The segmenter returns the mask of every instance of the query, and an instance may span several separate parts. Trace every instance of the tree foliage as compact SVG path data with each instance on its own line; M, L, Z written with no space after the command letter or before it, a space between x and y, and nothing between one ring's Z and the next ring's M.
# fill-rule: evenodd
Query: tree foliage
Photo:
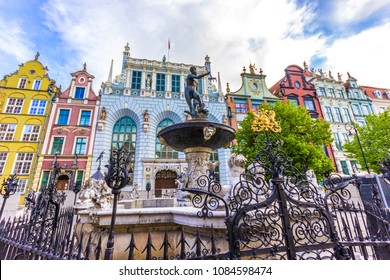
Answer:
M298 107L287 101L281 101L273 104L262 104L259 109L273 110L277 116L275 118L280 124L282 131L277 133L277 137L284 142L282 149L286 154L288 158L292 160L295 167L302 170L302 166L307 166L308 169L313 169L316 175L319 180L323 179L323 173L329 170L334 170L332 162L325 154L323 147L329 145L332 141L332 135L329 124L322 119L312 119L307 113L306 108L302 107ZM257 152L264 147L260 145L266 137L265 132L255 132L252 128L252 124L255 116L252 110L241 123L241 128L236 133L237 145L233 147L233 152L243 154L250 162L254 159Z
M389 157L390 149L390 107L386 111L377 115L370 115L366 117L366 126L359 126L355 124L359 137L361 145L369 167L373 172L378 172L379 168L378 161ZM365 164L362 152L358 141L358 137L354 130L351 131L355 133L354 139L348 143L343 145L343 149L352 157L356 158L359 164L365 169Z

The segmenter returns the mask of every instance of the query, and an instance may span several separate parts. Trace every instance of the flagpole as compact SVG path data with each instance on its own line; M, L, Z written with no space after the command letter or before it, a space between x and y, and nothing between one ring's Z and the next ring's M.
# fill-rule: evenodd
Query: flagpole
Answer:
M170 41L168 38L168 63L170 60Z

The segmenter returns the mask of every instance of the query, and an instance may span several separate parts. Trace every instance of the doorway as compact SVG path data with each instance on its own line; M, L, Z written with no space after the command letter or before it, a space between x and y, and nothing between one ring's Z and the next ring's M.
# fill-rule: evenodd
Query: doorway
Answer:
M69 188L69 179L68 175L60 175L58 178L58 180L56 186L57 190L68 190Z
M165 191L171 189L176 189L175 180L177 177L177 173L173 171L169 170L161 170L156 174L155 181L155 197L162 197L163 195L163 191Z

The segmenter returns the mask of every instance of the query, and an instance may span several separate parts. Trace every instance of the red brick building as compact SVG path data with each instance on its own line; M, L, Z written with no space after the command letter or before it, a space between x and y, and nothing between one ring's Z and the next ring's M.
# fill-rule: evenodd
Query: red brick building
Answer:
M317 97L316 89L314 85L306 81L306 76L311 74L307 69L303 69L299 66L295 65L290 65L284 70L286 75L270 88L270 91L274 94L280 96L285 100L289 100L298 106L302 106L306 107L308 114L313 118L324 118L323 113L321 109L320 103ZM326 146L324 150L327 156L332 159L335 166L335 161L334 157L333 152L330 146Z

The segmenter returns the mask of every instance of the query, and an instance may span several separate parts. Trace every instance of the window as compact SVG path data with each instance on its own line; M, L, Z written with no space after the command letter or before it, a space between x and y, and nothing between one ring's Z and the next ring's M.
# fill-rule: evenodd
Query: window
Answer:
M156 91L165 91L165 74L161 73L157 73L156 78Z
M197 90L199 94L203 94L203 79L199 79L198 86Z
M76 140L75 150L74 154L81 155L82 155L86 154L87 138L85 137L77 137Z
M326 91L324 87L320 87L319 90L320 88L320 96L325 96L326 98L327 94L326 96Z
M90 125L91 115L91 111L81 110L80 122L79 125L82 126L88 126Z
M213 163L218 161L219 159L218 152L219 151L215 150L211 152L210 157L210 161L213 162ZM215 179L216 181L220 182L220 171L219 166L220 165L216 166L214 171Z
M178 157L178 152L173 150L168 146L163 145L160 141L158 137L156 137L156 158L162 158L164 159L169 158L173 158L177 159ZM173 121L169 119L163 119L165 120L161 121L157 128L156 133L157 134L164 128L173 124Z
M331 122L334 122L334 119L331 107L327 106L325 106L326 119Z
M334 140L336 147L338 150L342 150L342 144L338 133L333 133Z
M348 143L349 141L349 137L348 133L342 133L343 139L343 143Z
M49 180L50 171L43 171L42 176L40 188L40 192L41 191L46 188L47 185Z
M27 183L28 180L26 179L18 179L18 184L16 189L16 193L18 193L23 194L25 191Z
M133 170L134 166L134 156L136 151L136 147L137 129L135 122L129 117L123 117L115 124L113 129L112 136L111 149L115 149L119 148L123 146L131 155L131 159L130 166ZM132 182L133 175L131 172L130 177L130 182Z
M336 119L337 122L343 122L343 120L340 108L336 107L333 109L335 109Z
M339 98L344 98L344 95L342 90L340 88L339 90L338 88L336 97Z
M348 122L352 123L352 120L349 109L347 108L343 108L343 110Z
M26 85L27 79L26 78L22 78L19 80L19 84L18 88L20 89L24 89Z
M131 84L132 89L140 89L141 87L141 78L142 72L140 71L133 71L132 74L132 86Z
M40 128L40 126L38 125L25 125L24 127L24 131L22 139L22 141L34 142L38 141L39 134Z
M368 105L362 105L363 116L364 114L365 116L370 114L370 106Z
M315 111L315 107L314 102L312 99L304 99L304 103L306 108L308 109L306 110Z
M17 153L17 159L16 159L14 168L12 173L21 174L29 174L33 158L34 153Z
M374 91L374 95L378 98L382 98L380 99L384 98L382 96L382 94L379 90L375 90L377 91Z
M64 137L54 137L52 146L51 153L53 155L57 153L57 154L61 154L64 142Z
M6 107L5 113L7 113L20 114L21 112L24 100L25 99L15 98L9 98L8 101L8 103Z
M354 92L354 95L356 99L361 99L361 95L359 91L355 91L357 92Z
M298 99L293 97L294 98L289 97L288 99L290 103L291 102L296 106L298 107L299 106L299 102Z
M328 90L330 97L336 98L335 92L333 88L328 88Z
M36 115L44 115L45 111L45 109L47 101L45 100L32 100L31 102L30 111L29 109L29 114Z
M236 113L237 113L240 114L238 113L246 114L247 110L246 109L246 101L241 101L237 100L235 104L236 109Z
M84 171L77 171L76 179L75 180L75 184L82 184L83 177Z
M349 175L349 173L348 166L346 161L340 161L340 164L342 168L342 172L347 175Z
M16 125L14 124L0 124L0 140L3 141L13 141L14 139L14 134L16 129Z
M180 76L178 75L172 75L172 86L171 91L177 93L181 92L180 91Z
M33 89L35 90L39 90L41 84L41 80L35 80L33 85Z
M85 89L86 88L80 87L76 87L75 92L74 98L77 99L84 99Z
M258 110L256 109L260 108L258 107L261 106L262 102L261 101L259 102L257 101L256 103L252 103L252 109Z
M295 81L294 84L297 89L299 89L301 86L302 85L298 82L300 81Z
M350 162L352 169L352 170L354 173L358 171L358 167L356 161L352 160Z
M0 152L0 173L3 174L3 172L6 162L8 154L7 152Z
M58 120L57 124L62 125L68 125L68 122L70 113L70 109L60 109Z
M352 104L352 108L354 115L356 115L361 116L362 114L360 107L358 104Z

